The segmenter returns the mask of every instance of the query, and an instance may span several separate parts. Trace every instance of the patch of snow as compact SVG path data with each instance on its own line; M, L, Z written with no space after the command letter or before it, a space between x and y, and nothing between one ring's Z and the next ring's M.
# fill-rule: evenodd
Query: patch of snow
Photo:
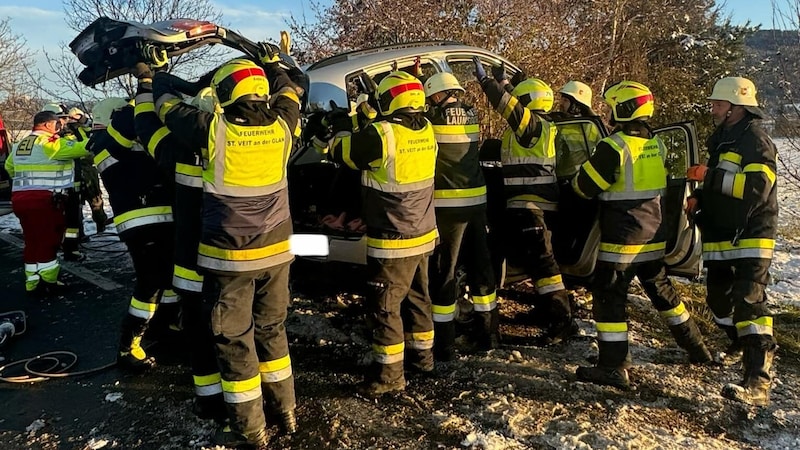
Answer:
M105 401L111 402L115 402L119 400L123 397L123 393L117 392L113 393L110 393L105 396Z
M25 429L27 433L33 434L37 432L43 428L46 424L44 420L42 419L36 419L29 425Z

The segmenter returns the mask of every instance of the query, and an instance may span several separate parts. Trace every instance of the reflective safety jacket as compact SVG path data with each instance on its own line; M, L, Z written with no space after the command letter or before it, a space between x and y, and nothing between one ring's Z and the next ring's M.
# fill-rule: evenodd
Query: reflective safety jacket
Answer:
M593 124L585 123L576 123L574 124L559 124L556 142L556 154L557 159L555 172L558 180L571 180L578 172L582 164L589 159L591 152L595 147L602 137L599 130Z
M653 137L643 125L628 124L629 127L636 127L637 136L621 130L600 141L592 157L582 165L572 184L576 193L585 198L600 197L600 218L601 240L599 248L598 261L626 264L662 259L667 245L659 231L662 220L661 200L665 192L667 172L664 165L666 152L663 142L657 137Z
M699 201L699 214L697 222L702 234L704 261L725 261L746 258L772 259L777 225L778 206L777 197L777 151L775 145L760 125L760 121L749 116L728 128L718 127L707 142L710 157L707 165L709 169L702 184L693 194Z
M162 179L155 163L142 146L137 142L134 124L134 106L127 106L113 114L109 126L104 130L95 131L86 147L93 153L95 164L106 188L114 215L113 220L121 240L125 241L135 236L141 236L145 233L172 233L171 228L161 226L173 222L171 206L171 196Z
M505 90L502 85L492 78L488 78L482 81L482 87L494 109L508 122L509 127L502 136L501 159L507 208L517 208L550 211L556 211L558 203L558 188L555 172L556 161L555 142L557 130L554 124L523 106L518 99Z
M148 152L156 161L161 172L174 178L174 194L172 206L175 225L175 246L173 280L173 287L188 292L202 292L203 276L197 272L197 249L200 241L202 218L203 186L200 148L193 149L188 147L185 142L173 134L162 123L155 112L151 84L140 82L136 97L135 115L136 133Z
M434 202L436 208L467 207L486 204L486 185L480 164L479 155L480 132L478 118L473 108L456 101L429 110L427 116L432 124L438 146L438 154L436 164Z
M413 114L396 114L386 119L376 122L356 133L340 133L334 138L329 155L333 160L355 170L362 170L363 202L363 213L367 228L367 256L387 259L408 257L433 252L438 238L435 213L433 205L434 182L437 154L437 146L433 125L419 113Z
M159 81L154 80L155 108L170 132L186 143L187 147L201 149L202 155L203 213L201 241L198 248L198 266L219 273L236 273L255 272L293 261L293 257L289 250L289 238L292 232L286 176L288 159L292 146L293 133L297 126L300 115L300 102L289 76L276 64L269 64L265 69L271 86L272 98L270 103L243 101L226 106L224 113L212 114L204 112L182 102L176 93L160 93Z
M61 192L73 187L75 172L74 160L88 155L86 148L87 140L85 136L83 140L79 142L75 140L60 137L42 130L36 130L20 141L5 161L4 167L12 178L12 192L32 190L47 190L55 192Z

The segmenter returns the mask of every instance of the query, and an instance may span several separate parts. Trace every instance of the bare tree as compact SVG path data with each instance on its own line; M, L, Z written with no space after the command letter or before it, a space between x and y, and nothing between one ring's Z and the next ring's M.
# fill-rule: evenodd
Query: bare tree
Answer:
M25 67L32 61L32 52L27 48L25 40L20 36L13 33L9 23L10 18L0 20L0 95L5 96L17 90L22 82L20 75Z

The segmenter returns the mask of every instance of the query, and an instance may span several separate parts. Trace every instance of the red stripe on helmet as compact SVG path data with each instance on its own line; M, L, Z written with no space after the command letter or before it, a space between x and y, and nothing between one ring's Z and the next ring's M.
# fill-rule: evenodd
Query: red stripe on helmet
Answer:
M392 97L396 97L401 94L408 91L417 90L423 91L423 85L418 81L411 82L400 85L390 88L389 92Z
M251 68L246 68L238 70L230 74L231 79L236 83L238 83L243 80L249 77L253 76L257 76L266 77L264 70L258 67Z
M637 107L637 108L651 101L654 101L654 97L652 93L651 93L649 94L648 94L633 98L633 99L630 100L633 101Z

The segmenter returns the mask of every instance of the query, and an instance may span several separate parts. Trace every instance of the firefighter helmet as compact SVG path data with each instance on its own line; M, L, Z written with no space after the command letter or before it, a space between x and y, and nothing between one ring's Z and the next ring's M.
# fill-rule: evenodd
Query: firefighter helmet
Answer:
M756 96L757 90L753 82L747 78L739 77L726 77L717 81L714 86L712 93L708 98L710 100L716 100L727 101L734 105L738 105L742 106L750 113L760 118L766 118L765 113L759 108Z
M217 104L212 91L211 87L207 87L200 90L196 96L191 98L189 102L192 106L194 106L200 110L211 113L217 112Z
M130 104L126 99L118 97L110 97L97 102L92 109L93 126L103 126L107 127L110 124L112 113Z
M648 87L640 83L631 81L623 81L609 87L604 94L604 99L611 109L614 121L619 122L628 122L637 119L646 120L654 115L654 96Z
M554 101L553 91L550 86L539 78L529 78L518 84L513 90L511 94L515 96L526 108L532 111L545 113L551 111Z
M568 81L561 89L559 93L567 95L584 106L591 109L592 103L592 89L587 85L579 81Z
M218 103L223 108L238 101L268 101L269 86L264 69L252 61L245 59L234 59L221 67L216 71L212 79L211 86Z
M397 111L402 109L415 112L420 112L424 110L425 104L425 94L422 83L414 76L402 71L393 71L384 77L378 85L376 92L378 99L379 108L382 115L387 116Z
M425 81L424 88L425 96L429 97L438 92L457 91L464 92L464 88L460 84L457 78L452 73L446 72L441 72L433 75Z
M62 105L54 103L49 103L44 105L41 111L45 111L55 113L59 118L68 117L67 111Z

